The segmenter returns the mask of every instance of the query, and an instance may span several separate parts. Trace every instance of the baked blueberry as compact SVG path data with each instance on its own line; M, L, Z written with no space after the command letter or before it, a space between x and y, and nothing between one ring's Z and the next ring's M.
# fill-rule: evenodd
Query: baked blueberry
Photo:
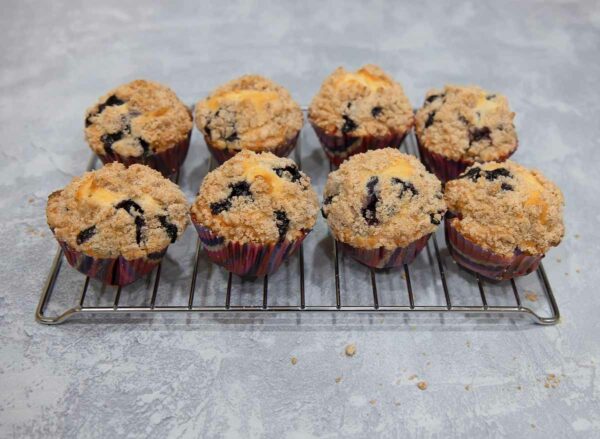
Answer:
M96 234L96 226L94 225L92 226L87 228L81 231L77 236L76 241L78 245L80 245L87 241L93 236Z

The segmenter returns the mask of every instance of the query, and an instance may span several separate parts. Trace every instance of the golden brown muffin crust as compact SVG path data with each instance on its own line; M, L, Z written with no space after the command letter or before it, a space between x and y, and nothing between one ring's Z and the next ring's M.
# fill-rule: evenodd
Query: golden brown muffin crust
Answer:
M299 132L303 124L303 117L301 109L285 88L266 78L256 75L245 75L220 86L206 98L198 102L195 109L196 126L210 142L211 146L222 149L240 150L245 149L259 152L273 149L293 139Z
M416 157L402 153L396 149L387 148L354 155L341 165L339 169L329 174L324 193L323 213L336 239L352 246L364 249L373 249L382 247L389 249L406 246L425 235L433 232L440 223L446 210L441 189L441 182L433 175L428 173Z
M46 211L48 224L58 240L66 242L71 248L97 258L114 258L120 255L129 260L151 255L163 250L183 233L189 222L187 200L177 185L166 179L158 172L142 165L133 165L128 168L119 163L110 163L99 169L75 178L63 189L52 193L49 197Z
M457 179L447 183L445 187L445 197L449 210L459 217L450 220L460 233L477 244L486 249L505 256L511 256L518 249L528 254L535 255L543 254L551 247L559 244L564 233L563 216L564 199L560 189L536 170L530 170L511 161L501 163L491 162L473 165Z
M403 133L412 128L414 120L413 109L403 90L402 86L380 68L374 65L366 65L354 72L350 72L341 67L337 68L323 83L319 91L312 101L309 108L309 116L310 121L332 135L341 135L345 134L360 137L369 135L376 136L384 136L390 133Z
M136 80L111 90L86 111L86 120L85 137L91 148L99 155L105 155L112 150L119 155L137 157L147 154L162 152L187 139L192 127L192 119L189 111L170 88L155 82L146 80Z
M318 210L317 196L310 184L310 178L300 171L291 159L280 158L270 153L257 154L247 150L241 152L207 175L201 185L198 196L191 209L192 219L208 228L214 233L231 241L270 244L286 238L291 241L299 237L314 226Z
M422 146L429 150L454 160L480 161L481 162L497 160L510 154L517 146L517 138L513 122L514 113L510 111L507 98L500 94L488 92L476 86L460 86L446 85L443 90L433 89L428 91L423 106L416 114L416 133Z

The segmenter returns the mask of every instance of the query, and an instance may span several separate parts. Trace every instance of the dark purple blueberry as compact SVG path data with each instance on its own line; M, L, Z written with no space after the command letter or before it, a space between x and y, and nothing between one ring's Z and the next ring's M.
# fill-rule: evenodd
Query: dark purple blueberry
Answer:
M363 217L368 225L375 225L379 223L379 221L376 216L376 212L377 204L379 201L379 196L376 187L378 184L379 180L377 176L372 176L369 180L366 185L367 191L367 196L366 205L361 211Z
M383 108L379 106L376 106L372 108L371 112L372 116L376 118L377 117L383 112Z
M168 221L166 216L160 215L162 216L158 216L159 222L160 220L161 225L165 230L172 243L176 241L177 237L178 229L176 225Z
M434 118L436 114L436 111L431 111L433 112L429 113L428 117L425 123L425 128L427 128L431 126L434 122Z
M468 120L462 115L458 115L460 116L458 117L459 121L463 123L463 124L468 126L469 124Z
M102 135L100 139L103 143L105 152L108 155L112 154L113 150L112 149L112 145L123 138L124 134L121 130L120 132L107 134Z
M501 185L501 189L505 191L513 191L514 189L515 188L511 185L507 183L503 182Z
M347 133L355 130L358 126L349 116L345 115L343 115L344 123L341 129L343 133Z
M491 95L487 95L486 98L487 100L491 100L497 97L496 96L495 94L489 94Z
M151 153L149 146L149 144L147 141L140 137L141 138L138 138L141 148L142 146L143 151L143 155L150 155Z
M239 138L238 134L235 130L233 133L228 136L225 140L228 142L233 142L240 139Z
M89 240L91 237L95 235L97 231L95 225L92 226L87 228L79 232L79 233L76 238L76 241L78 245L80 245L85 242Z
M437 94L439 95L432 95L428 97L425 99L425 103L429 104L430 103L438 99L443 97L445 95L441 94Z
M210 204L211 214L216 215L224 211L228 211L231 207L231 201L228 199L226 199L221 201L212 203Z
M250 190L250 185L245 181L241 181L230 185L231 191L229 197L229 198L241 196L252 196L252 194Z
M408 191L412 192L411 193L411 198L418 195L419 192L411 182L407 182L398 178L394 177L391 180L392 184L399 185L401 185L401 189L399 194L399 198L402 198L404 194Z
M459 179L466 178L467 178L475 182L481 177L481 168L477 167L475 167L470 169L465 173L464 173L458 177Z
M273 170L279 177L284 178L293 182L299 181L302 177L301 173L295 165L289 165L282 168L274 168Z
M500 177L505 177L512 178L512 174L505 168L496 168L498 169L488 170L490 171L485 171L485 176L487 180L492 181L493 181Z
M141 242L143 237L142 236L142 230L145 225L145 219L141 216L135 216L134 221L136 228L136 243L139 245Z
M491 141L491 131L489 127L485 127L481 128L473 127L469 133L469 143L472 143L480 141L486 139Z
M147 254L147 256L149 259L156 260L161 259L164 253L163 251L158 251L160 252L152 252Z
M85 121L85 125L86 127L92 124L91 117L92 117L96 116L103 112L106 107L111 106L115 106L124 104L125 102L118 98L114 95L111 95L104 103L100 104L99 104L97 112L88 116Z
M285 211L278 210L274 212L276 225L278 229L279 233L279 238L281 242L284 239L289 228L290 219L289 220Z
M430 213L430 222L435 225L439 225L440 224L442 219L442 215L444 214L444 210L439 210L436 212Z
M144 214L144 210L137 203L130 199L127 199L120 202L116 205L115 204L115 209L123 209L131 215L136 216L134 212L135 210L137 214L142 215Z

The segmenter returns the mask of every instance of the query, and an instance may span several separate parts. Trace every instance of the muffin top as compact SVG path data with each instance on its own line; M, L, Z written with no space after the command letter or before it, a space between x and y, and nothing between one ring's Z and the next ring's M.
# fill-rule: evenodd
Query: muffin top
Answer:
M482 162L502 159L517 148L517 138L513 122L514 114L509 108L507 98L502 95L488 92L476 86L458 86L446 85L443 90L433 89L428 91L423 106L416 114L416 133L422 146L429 150L454 160L478 161Z
M85 136L88 143L97 155L109 155L113 152L126 157L137 157L162 152L187 139L192 127L191 113L170 88L155 82L144 80L136 80L115 88L99 99L100 100L86 111L85 128Z
M310 178L300 171L292 159L280 158L271 153L258 154L247 150L241 152L207 175L201 185L199 192L191 211L194 222L204 225L217 235L233 241L266 244L276 243L285 239L292 241L311 229L315 223L318 210L317 196L310 184Z
M402 153L395 149L385 148L355 155L341 165L338 170L330 173L324 191L323 214L326 218L335 238L352 246L365 249L404 247L423 236L433 232L440 223L446 210L440 181L433 175L428 173L416 157Z
M564 233L564 228L562 215L564 200L560 189L536 170L530 170L511 161L501 163L491 162L473 165L457 179L447 183L445 187L445 197L449 210L458 217L450 220L459 232L483 248L505 256L511 256L518 250L531 255L543 254L551 247L559 244Z
M177 185L166 179L158 172L142 165L133 165L128 168L119 163L110 163L99 169L75 178L63 189L50 194L46 211L48 224L58 240L66 242L71 248L97 258L114 258L120 256L130 260L146 256L151 258L160 257L160 253L183 233L188 223L188 205L185 197Z
M266 78L256 75L246 75L221 85L210 95L196 104L195 111L196 125L213 147L221 149L239 150L246 149L258 152L267 151L293 139L299 132L303 124L303 117L301 109L285 88Z
M349 72L342 67L338 67L323 83L319 91L310 104L308 116L311 122L331 135L344 135L359 137L370 135L375 136L383 136L393 132L406 132L413 126L414 118L412 107L400 84L395 81L380 68L374 65L366 65L354 72Z

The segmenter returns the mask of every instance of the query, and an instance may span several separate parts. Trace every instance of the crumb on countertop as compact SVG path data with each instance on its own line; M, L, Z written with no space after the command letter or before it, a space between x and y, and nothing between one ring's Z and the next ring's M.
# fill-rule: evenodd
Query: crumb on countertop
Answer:
M464 389L467 391L470 391L471 390L471 386L472 385L469 384L465 385Z
M547 388L557 388L560 383L560 378L556 375L552 373L551 373L547 375L544 383L544 387Z
M339 376L335 378L335 382L338 383L340 383L342 381L342 377L340 376Z
M417 383L417 387L421 390L426 390L428 386L427 382L425 381L421 381Z
M412 375L408 377L409 380L413 380L417 378L417 375L415 374Z
M356 353L356 348L355 344L348 344L345 348L345 355L351 357L353 357Z
M294 356L292 356L291 359L291 363L292 365L296 365L298 361L296 357Z
M373 399L368 402L372 405L376 405L377 401L378 400Z
M526 291L525 293L525 297L528 301L535 302L538 300L538 295L534 292L530 291Z

